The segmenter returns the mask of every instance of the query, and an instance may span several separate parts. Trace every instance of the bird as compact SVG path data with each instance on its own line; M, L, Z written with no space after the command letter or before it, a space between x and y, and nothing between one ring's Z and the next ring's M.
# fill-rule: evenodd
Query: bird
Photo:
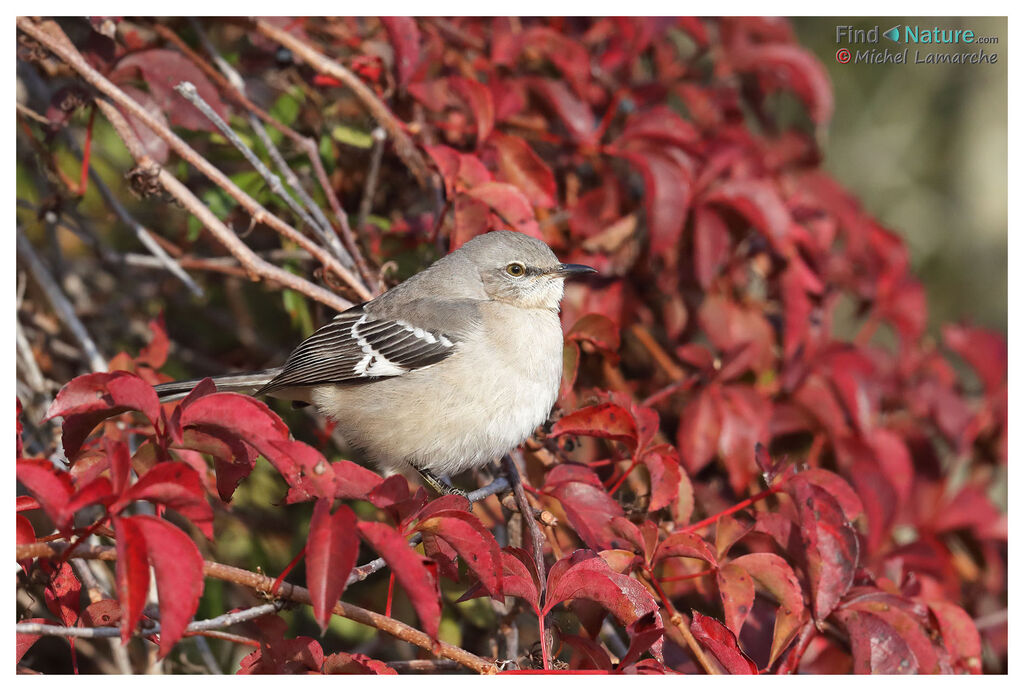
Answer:
M563 338L559 314L566 279L596 271L587 265L561 263L547 244L529 235L509 230L493 230L473 238L427 268L375 298L345 310L298 345L281 367L213 378L218 390L273 397L313 406L335 421L345 441L386 474L416 472L438 493L463 493L443 479L502 457L523 443L549 416L559 393L563 358ZM162 383L155 388L162 401L180 399L202 380Z

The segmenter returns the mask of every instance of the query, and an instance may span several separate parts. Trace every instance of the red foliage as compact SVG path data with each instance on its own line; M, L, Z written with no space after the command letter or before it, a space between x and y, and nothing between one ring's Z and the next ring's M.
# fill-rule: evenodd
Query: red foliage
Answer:
M942 348L924 337L926 304L900 239L867 216L821 168L813 127L827 125L834 106L825 70L795 42L786 23L749 19L497 19L367 21L334 34L339 52L374 41L397 88L390 105L399 118L418 112L424 150L441 176L450 210L442 227L452 248L497 225L544 238L562 258L599 267L600 281L567 289L565 370L559 418L525 457L527 488L559 520L543 577L528 552L496 543L492 520L454 496L434 500L346 460L330 461L298 440L264 403L202 383L182 402L161 408L151 386L168 350L161 323L140 357L117 360L125 371L80 376L61 390L48 415L61 418L68 471L42 459L18 458L18 479L35 501L19 499L18 512L41 508L66 538L114 527L121 634L131 636L141 617L152 566L159 595L162 657L178 641L203 589L203 561L193 537L162 517L125 514L139 499L178 514L214 540L208 470L188 460L208 455L220 501L227 502L262 454L289 484L288 502L316 501L305 558L316 621L324 628L355 564L359 537L389 565L427 634L436 639L442 615L440 576L459 580L459 559L471 576L465 596L520 599L538 620L545 668L561 653L547 644L553 608L569 602L580 624L559 633L572 669L653 673L696 670L678 630L687 626L717 672L980 672L983 641L998 657L1006 648L973 625L994 601L1005 604L1007 523L987 491L1006 455L1007 348L1002 337L974 327L946 325ZM188 77L223 112L215 87L178 54L155 45L102 63L113 79L144 78L151 102L175 125L203 129L167 85ZM327 656L311 637L284 638L284 627L267 621L241 672L392 672L382 662L342 652ZM21 565L47 574L47 604L66 623L74 623L81 605L68 568L41 562ZM765 97L779 90L792 92L806 109L805 125L784 129L773 120ZM607 613L630 635L629 653L616 664L595 640ZM831 328L840 298L858 305L861 333L848 343ZM337 500L368 499L379 513L363 521ZM34 541L40 529L19 512L18 543ZM964 359L982 387L960 378L949 353ZM884 324L898 337L893 347L877 345L871 334ZM76 513L92 505L102 514L85 528L75 524ZM743 113L752 107L763 120L753 129ZM415 532L423 536L424 555L408 544ZM19 635L19 656L33 639ZM386 77L363 69L367 82Z

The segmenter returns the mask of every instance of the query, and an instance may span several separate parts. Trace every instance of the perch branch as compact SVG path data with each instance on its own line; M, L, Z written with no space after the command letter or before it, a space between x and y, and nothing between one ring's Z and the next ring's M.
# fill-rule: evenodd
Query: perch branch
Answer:
M337 602L332 610L334 614L358 622L389 634L441 657L453 660L465 667L482 674L491 674L497 671L494 663L455 646L443 642L432 640L428 634L396 620L345 602ZM270 593L275 579L257 573L211 561L204 561L204 574L209 577L242 585L258 592ZM52 558L63 554L69 545L61 542L38 543L19 545L16 549L16 559ZM65 556L116 561L116 548L82 545L72 549L71 554ZM309 605L313 604L307 588L284 583L276 597Z

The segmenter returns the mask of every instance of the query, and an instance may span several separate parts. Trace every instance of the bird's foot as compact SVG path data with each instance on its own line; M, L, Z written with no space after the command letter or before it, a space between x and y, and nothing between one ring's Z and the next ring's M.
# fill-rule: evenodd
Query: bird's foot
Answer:
M447 495L452 494L464 497L468 499L468 493L452 485L445 479L439 477L429 470L421 469L417 469L424 481L435 491L441 495Z

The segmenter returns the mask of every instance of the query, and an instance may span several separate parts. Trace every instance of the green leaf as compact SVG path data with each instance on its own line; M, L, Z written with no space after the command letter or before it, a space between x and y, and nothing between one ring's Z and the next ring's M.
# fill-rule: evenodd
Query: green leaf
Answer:
M370 133L343 125L337 125L331 132L332 137L337 141L357 148L368 149L372 147L373 143L372 137Z

